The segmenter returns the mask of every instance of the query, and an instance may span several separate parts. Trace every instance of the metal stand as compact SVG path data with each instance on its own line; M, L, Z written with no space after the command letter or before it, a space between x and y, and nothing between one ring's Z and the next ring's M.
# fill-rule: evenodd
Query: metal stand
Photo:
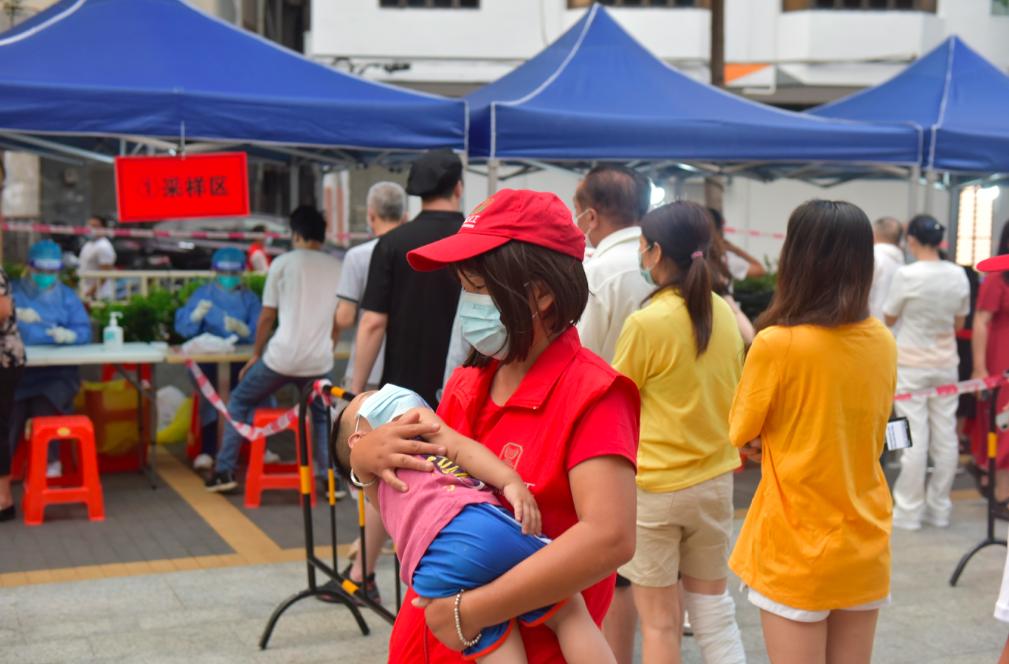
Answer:
M331 454L328 472L328 496L330 515L332 554L331 565L324 562L315 555L314 532L311 508L311 492L315 490L312 469L308 464L308 441L307 418L311 403L315 397L312 384L308 384L302 389L298 412L301 505L303 517L307 581L308 587L285 600L274 610L259 641L260 650L266 648L277 622L287 609L303 599L314 596L322 601L343 605L350 611L363 635L368 636L370 630L360 610L359 605L370 609L392 625L396 617L380 604L373 601L363 593L358 585L338 572L335 497L335 455ZM359 502L359 523L361 539L361 555L365 555L363 502ZM317 583L317 571L330 579L323 584ZM342 398L351 396L336 388L332 388L334 395ZM327 408L327 431L332 430Z
M998 439L996 423L997 396L1000 388L996 387L989 391L990 397L987 440L987 465L988 479L987 516L987 531L985 539L976 545L960 559L949 581L951 586L955 586L970 560L980 551L989 546L1007 546L1006 540L995 538L995 509L996 505L995 492L995 480Z

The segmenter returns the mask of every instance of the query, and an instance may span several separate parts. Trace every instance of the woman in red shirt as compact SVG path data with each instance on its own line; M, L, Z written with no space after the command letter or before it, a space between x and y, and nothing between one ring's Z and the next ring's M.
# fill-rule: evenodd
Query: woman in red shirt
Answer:
M459 630L469 640L483 628L581 592L595 621L600 623L612 598L615 570L634 554L635 468L640 406L636 386L582 346L573 325L583 310L589 293L581 262L585 240L574 224L569 210L555 195L537 192L502 190L474 209L457 234L409 253L408 259L415 270L450 268L458 272L464 290L460 312L463 336L475 349L466 364L455 372L446 386L438 411L446 425L485 445L514 467L528 484L541 509L544 532L553 542L490 584L466 593L460 602L457 626L453 598L429 601L409 593L391 635L389 662L462 662ZM432 430L403 419L366 435L353 447L352 464L356 476L365 484L378 475L391 485L406 488L394 476L396 468L430 469L417 454L440 453L436 446L412 439ZM546 627L521 628L529 663L563 662L555 637Z
M973 367L973 379L1009 372L1009 272L987 274L980 287L974 315L972 341ZM996 465L995 496L1000 503L998 510L1000 514L1009 516L1006 502L1009 497L1009 433L1001 431L998 435L998 449ZM970 470L978 478L984 492L989 491L986 438L988 417L986 405L982 405L973 439L974 465ZM1002 230L996 255L1009 254L1009 221ZM997 407L1000 412L1009 407L1009 388L1003 387L999 390Z

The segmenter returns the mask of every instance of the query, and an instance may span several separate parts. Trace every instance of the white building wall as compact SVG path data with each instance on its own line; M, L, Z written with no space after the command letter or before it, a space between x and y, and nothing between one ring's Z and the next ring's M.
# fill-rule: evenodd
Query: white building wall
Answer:
M544 48L581 17L583 9L568 10L566 0L482 0L479 9L381 9L377 0L312 0L312 55L326 61L348 60L355 66L394 61L411 65L409 69L390 73L378 68L367 68L364 74L385 80L415 83L479 83L492 81ZM860 86L876 84L897 72L905 63L934 47L950 34L958 34L1001 67L1009 68L1009 17L990 15L991 0L939 0L937 12L809 10L783 13L781 0L726 0L726 58L729 62L779 64L784 74L805 84L828 86ZM628 9L611 9L612 15L650 50L694 76L706 78L710 28L709 11L701 9Z

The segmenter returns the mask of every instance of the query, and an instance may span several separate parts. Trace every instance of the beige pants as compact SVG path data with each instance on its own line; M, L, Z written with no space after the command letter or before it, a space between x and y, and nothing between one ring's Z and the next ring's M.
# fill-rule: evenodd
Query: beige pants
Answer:
M634 558L619 570L620 574L636 585L650 587L666 587L677 583L680 574L703 580L720 580L728 577L728 558L733 516L732 494L733 490L733 473L729 472L686 489L665 493L650 493L639 488L637 492L637 514L636 547Z

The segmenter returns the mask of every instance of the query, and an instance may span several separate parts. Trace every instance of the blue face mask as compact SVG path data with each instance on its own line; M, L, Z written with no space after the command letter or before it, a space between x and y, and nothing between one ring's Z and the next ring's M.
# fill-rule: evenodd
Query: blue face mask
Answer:
M500 312L489 295L472 293L464 291L461 296L459 314L462 338L482 355L502 360L509 354L508 333L500 317Z
M240 277L236 275L220 275L216 278L219 284L224 290L232 290L238 287L241 281Z
M655 280L651 273L651 270L645 268L643 262L644 252L639 252L638 256L639 262L639 270L642 277L648 285L654 287L657 285Z
M33 273L32 278L37 287L42 290L47 290L56 284L57 279L57 275L49 273Z
M372 427L377 427L388 423L410 410L416 408L431 408L424 399L411 390L390 384L389 383L366 399L359 409L358 416L367 420Z

